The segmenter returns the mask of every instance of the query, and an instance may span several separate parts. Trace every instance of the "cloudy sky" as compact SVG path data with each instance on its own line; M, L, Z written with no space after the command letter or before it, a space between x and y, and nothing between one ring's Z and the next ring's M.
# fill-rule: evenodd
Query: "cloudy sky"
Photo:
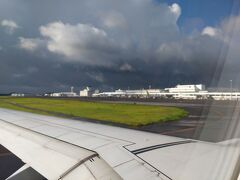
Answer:
M67 90L71 85L78 89L88 86L102 89L123 88L145 88L149 86L162 88L178 84L203 83L209 86L229 86L229 80L233 79L234 87L240 87L240 55L240 18L239 9L240 5L238 0L122 0L27 0L0 0L0 92L10 92L14 91L25 92L41 92Z

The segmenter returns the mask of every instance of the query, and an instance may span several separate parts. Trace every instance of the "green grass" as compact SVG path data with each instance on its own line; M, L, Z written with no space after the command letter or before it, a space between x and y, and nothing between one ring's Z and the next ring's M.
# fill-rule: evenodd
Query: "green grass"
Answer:
M110 103L96 102L89 102L67 99L36 98L0 98L0 107L16 110L24 111L43 114L50 115L63 115L98 120L109 121L107 122L118 123L133 126L138 126L161 122L169 121L178 120L186 116L187 112L182 109L173 107L153 106L147 105L125 104Z

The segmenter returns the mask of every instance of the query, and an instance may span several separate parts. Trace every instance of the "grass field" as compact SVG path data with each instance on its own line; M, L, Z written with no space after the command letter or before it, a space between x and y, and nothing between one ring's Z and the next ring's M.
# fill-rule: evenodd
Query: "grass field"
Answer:
M169 121L178 120L182 118L187 115L186 111L182 109L173 107L153 106L147 105L125 104L110 103L96 102L88 102L76 100L68 99L62 99L40 98L11 98L13 97L5 98L1 97L0 100L0 107L17 110L30 112L43 114L48 115L54 115L74 117L78 117L90 119L99 120L115 123L118 123L133 126L138 126L161 122Z

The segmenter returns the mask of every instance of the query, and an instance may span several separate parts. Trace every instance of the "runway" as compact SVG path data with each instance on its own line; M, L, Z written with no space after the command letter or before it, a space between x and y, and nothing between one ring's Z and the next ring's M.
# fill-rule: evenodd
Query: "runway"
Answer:
M234 138L240 137L240 132L233 130L239 127L239 114L240 106L239 102L219 102L215 101L210 103L197 104L175 103L170 105L173 106L181 107L187 110L189 113L187 117L179 121L160 123L155 124L141 127L139 129L167 135L180 137L200 140L203 141L207 141L216 142L223 141ZM157 105L169 105L169 103L160 103Z

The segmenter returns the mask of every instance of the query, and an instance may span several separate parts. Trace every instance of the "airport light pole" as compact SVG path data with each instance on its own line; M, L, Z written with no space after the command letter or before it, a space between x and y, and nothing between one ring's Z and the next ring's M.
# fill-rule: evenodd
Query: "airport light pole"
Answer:
M231 92L230 96L230 100L232 100L232 91L233 87L232 84L232 80L230 80L230 92Z

